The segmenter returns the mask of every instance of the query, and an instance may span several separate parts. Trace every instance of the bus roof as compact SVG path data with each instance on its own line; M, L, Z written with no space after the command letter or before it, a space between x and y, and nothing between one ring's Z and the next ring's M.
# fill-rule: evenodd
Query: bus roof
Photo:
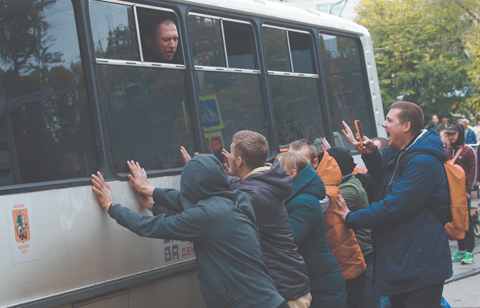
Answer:
M346 19L322 12L300 8L295 6L277 2L260 0L232 0L228 1L220 0L178 0L177 2L188 4L194 4L203 7L214 7L231 12L242 13L259 17L267 17L273 19L286 21L287 20L291 22L333 30L342 30L352 34L370 36L368 30L364 27Z

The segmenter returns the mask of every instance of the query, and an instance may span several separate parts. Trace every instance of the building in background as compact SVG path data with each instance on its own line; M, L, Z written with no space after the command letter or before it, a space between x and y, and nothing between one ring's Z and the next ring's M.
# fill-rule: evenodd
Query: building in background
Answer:
M340 16L347 19L352 20L356 18L355 8L360 4L361 0L342 0L344 1L336 0L270 0L268 1L282 2L290 4L301 8L318 11L329 13L333 15Z

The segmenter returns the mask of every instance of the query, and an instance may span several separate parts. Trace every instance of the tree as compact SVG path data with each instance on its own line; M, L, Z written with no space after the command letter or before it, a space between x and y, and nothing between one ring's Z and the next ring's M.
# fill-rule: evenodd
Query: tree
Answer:
M466 7L457 3L465 1L433 0L363 0L358 12L359 17L356 21L366 27L371 33L374 45L378 73L384 107L387 112L392 103L399 100L404 100L417 103L424 111L427 119L434 113L459 111L472 96L472 81L467 72L471 68L472 58L467 51L467 35L472 34L474 19L467 11Z

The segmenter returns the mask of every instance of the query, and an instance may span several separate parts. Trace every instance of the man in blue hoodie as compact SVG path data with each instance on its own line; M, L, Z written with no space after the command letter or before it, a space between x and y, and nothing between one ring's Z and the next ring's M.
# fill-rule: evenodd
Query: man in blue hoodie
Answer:
M92 176L93 189L96 193L99 204L121 225L141 236L163 239L193 241L195 253L198 262L200 287L207 306L218 308L223 307L288 308L287 302L276 292L275 285L263 261L263 256L255 223L255 214L248 199L238 191L231 191L227 175L221 163L212 155L197 155L188 163L183 170L180 182L180 190L154 188L150 186L144 171L137 163L128 162L132 174L129 179L139 194L142 205L157 213L157 216L145 216L115 203L109 185L104 180L100 172ZM159 214L163 208L167 208L178 214L170 216ZM152 197L155 203L150 202Z
M415 104L408 102L397 102L392 105L385 121L382 125L390 136L388 140L389 147L385 148L382 156L371 140L365 136L363 140L363 147L355 139L349 127L345 125L344 134L349 142L360 152L368 170L377 183L375 199L381 201L372 203L368 208L354 212L350 212L340 197L338 201L342 211L336 213L345 221L347 227L356 228L372 227L372 239L374 243L374 276L377 295L390 296L391 308L402 307L417 308L440 307L444 281L452 275L451 256L447 237L443 225L450 219L448 185L442 162L446 161L447 157L439 136L433 131L422 130L423 124L423 111ZM398 167L404 155L417 150L423 151L409 160L402 171Z

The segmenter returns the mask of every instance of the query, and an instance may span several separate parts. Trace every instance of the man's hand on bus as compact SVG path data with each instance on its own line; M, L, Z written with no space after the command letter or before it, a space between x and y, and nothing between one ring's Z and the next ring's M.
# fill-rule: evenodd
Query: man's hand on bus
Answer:
M350 144L354 146L356 151L363 154L370 154L374 152L376 148L372 140L365 136L363 136L363 148L361 145L359 141L357 141L358 137L358 135L356 138L352 131L348 125L345 121L341 121L344 127L344 131L343 129L342 132L346 139Z
M99 205L104 209L108 211L110 207L114 202L113 196L109 185L104 179L101 173L97 171L97 175L92 174L92 180L91 180L94 186L92 188L93 190L96 194Z
M154 187L149 184L146 174L145 169L140 167L139 163L133 161L127 161L127 164L132 174L127 176L130 181L137 192L144 195L151 197L153 196Z
M182 146L181 145L180 149L182 156L185 162L186 165L191 159L191 157L188 153L186 149ZM194 155L195 156L199 154L199 152L195 152Z
M333 212L339 216L343 220L341 221L345 221L347 216L350 211L347 206L345 201L341 194L339 193L336 200L339 210L337 210L333 209Z
M327 150L331 148L331 146L327 140L326 138L322 138L322 142L321 146L322 150L326 151Z

